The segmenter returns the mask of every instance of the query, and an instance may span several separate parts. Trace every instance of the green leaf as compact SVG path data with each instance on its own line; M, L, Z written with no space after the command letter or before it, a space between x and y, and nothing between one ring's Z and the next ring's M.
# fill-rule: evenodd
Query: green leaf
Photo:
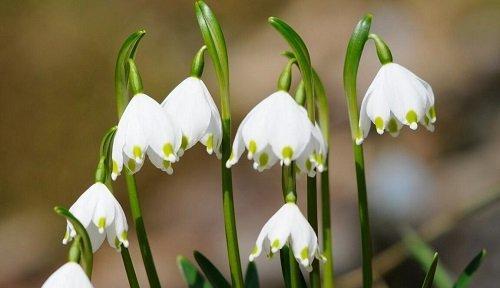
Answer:
M195 12L204 41L212 60L221 90L221 119L230 119L229 100L228 94L229 90L229 71L227 51L225 40L222 30L212 10L203 1L199 0L195 2Z
M194 251L194 255L195 259L208 280L213 286L215 288L227 288L232 287L222 274L211 261L206 258L202 253L198 251Z
M134 59L135 55L139 42L145 34L145 30L140 30L130 35L125 41L122 45L119 51L118 56L116 63L115 70L115 92L117 104L117 108L119 116L120 117L129 101L128 90L128 63L127 65L129 59Z
M416 232L410 229L406 229L406 231L403 237L403 242L410 254L413 259L418 262L424 271L428 271L431 267L433 262L435 251L424 241L420 238ZM447 288L452 287L453 283L449 274L443 266L438 264L435 274L434 280L434 284L439 288Z
M431 288L434 280L434 277L436 270L438 262L438 253L435 253L434 256L432 263L427 273L423 283L422 288Z
M484 258L486 255L486 250L482 249L484 250L480 251L466 267L459 277L453 288L464 288L468 287L472 279L473 274L475 273L482 263Z
M181 273L185 281L189 288L213 288L210 284L203 276L198 270L189 260L182 256L177 256L177 263Z
M82 250L81 261L82 267L86 273L90 280L92 274L93 262L93 255L91 243L90 239L87 232L85 228L75 216L67 209L62 207L57 206L53 208L57 214L62 216L66 218L73 226L77 234L81 237L82 241Z
M290 258L289 258L291 254L288 245L285 245L280 251L280 260L281 262L282 272L285 284L285 287L289 288L291 287L290 262ZM298 283L300 288L307 288L307 285L304 277L302 273L298 267L298 275L299 279Z
M259 283L259 279L256 265L253 261L248 264L245 277L245 288L258 288L260 287Z
M296 58L299 66L305 86L308 115L311 121L315 121L314 115L315 111L314 100L314 82L310 56L307 47L302 39L296 31L284 21L276 17L270 17L268 21L283 37L291 47Z

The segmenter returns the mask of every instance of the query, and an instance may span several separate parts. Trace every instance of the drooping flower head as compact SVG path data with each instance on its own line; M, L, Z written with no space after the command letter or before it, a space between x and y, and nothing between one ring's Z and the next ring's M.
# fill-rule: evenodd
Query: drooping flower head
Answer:
M108 242L112 247L119 250L122 243L124 247L128 247L129 243L127 239L128 224L123 209L119 203L108 188L103 184L98 182L94 184L85 191L70 208L70 212L75 216L86 229L91 241L93 253L98 250L107 236ZM68 220L66 234L63 240L63 244L66 244L74 238L77 234L72 224Z
M182 133L182 144L179 150L179 157L186 150L190 148L200 141L205 146L209 154L215 153L220 159L220 152L219 150L222 138L222 127L219 112L207 88L201 79L197 77L191 76L180 83L165 99L161 105L169 117L175 121L179 126Z
M68 262L55 271L44 283L41 288L92 288L94 287L80 265L74 262Z
M178 151L181 145L182 134L177 124L171 119L164 112L159 103L145 94L139 93L132 98L125 110L119 122L116 134L113 141L112 156L113 161L112 178L115 179L121 172L124 164L132 173L137 172L142 167L146 153L154 165L160 169L170 174L172 173L171 163L178 160Z
M295 203L286 203L271 217L263 227L258 237L255 245L249 257L249 261L252 261L261 254L262 250L266 250L269 253L277 253L285 244L289 243L296 259L300 264L310 271L312 263L315 257L320 260L324 260L319 251L317 236L313 229L305 217L304 217Z
M387 130L392 136L397 136L403 125L407 125L413 130L417 129L419 122L429 130L433 132L436 115L434 105L434 94L430 85L410 71L398 64L390 62L382 66L367 91L361 105L360 120L359 124L362 131L363 135L357 137L356 143L360 145L368 135L371 125L370 121L374 123L379 134L383 134Z
M308 118L306 110L302 106L298 105L288 92L281 90L266 98L254 107L242 121L237 131L233 145L231 155L226 164L228 168L237 163L246 148L248 152L248 159L254 159L254 168L260 171L271 167L279 160L282 165L288 165L297 159L299 168L309 173L316 167L323 169L323 165L317 165L318 160L325 157L320 155L326 154L325 143L321 134Z

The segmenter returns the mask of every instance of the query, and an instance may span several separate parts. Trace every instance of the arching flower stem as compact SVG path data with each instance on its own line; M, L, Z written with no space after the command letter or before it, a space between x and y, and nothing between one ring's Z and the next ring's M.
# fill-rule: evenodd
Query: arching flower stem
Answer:
M142 89L142 83L137 73L129 77L133 69L137 70L133 62L128 61L134 59L137 47L141 38L145 35L145 31L141 30L129 36L122 46L119 52L115 70L115 92L117 101L118 115L118 119L122 115L130 99L129 94L129 83L131 87L133 95ZM150 286L156 288L161 287L151 251L142 215L135 178L126 168L124 176L128 192L130 206L142 257ZM130 280L134 276L127 274Z
M361 234L362 248L363 288L372 288L372 242L370 229L368 203L366 187L363 146L356 144L356 139L363 138L363 133L358 125L359 121L359 112L357 101L357 74L362 53L366 42L370 39L374 40L379 59L382 64L386 64L392 62L392 55L388 47L382 39L377 34L370 34L370 30L372 18L372 14L366 14L358 23L353 32L348 45L345 60L343 77L349 118L352 138L358 193L358 204Z

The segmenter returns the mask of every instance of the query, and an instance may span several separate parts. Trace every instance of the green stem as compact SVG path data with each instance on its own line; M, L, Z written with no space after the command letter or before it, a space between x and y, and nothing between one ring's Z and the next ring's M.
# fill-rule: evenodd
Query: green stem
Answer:
M138 282L133 264L128 249L122 245L121 250L121 254L123 262L126 272L128 281L131 288L138 288L140 287Z
M367 40L371 24L372 16L368 14L360 20L355 29L348 44L344 67L344 87L345 91L352 137L358 192L358 206L360 223L362 246L363 287L368 288L372 287L372 249L367 196L365 176L363 149L362 145L356 145L356 139L362 137L362 133L359 127L359 116L357 100L356 81L359 64L364 46Z
M308 220L317 236L318 232L317 205L317 185L316 176L312 177L307 177L307 216ZM318 259L314 259L312 265L313 270L309 274L310 286L314 288L317 287L321 287L319 264Z
M315 97L318 113L318 121L324 139L327 145L327 151L324 166L324 170L321 174L321 207L322 223L321 230L323 237L323 252L326 258L326 261L323 267L323 287L328 288L334 288L334 271L333 250L331 222L330 191L330 185L328 169L330 151L330 139L329 122L330 120L328 100L324 86L316 71L313 69L314 84L315 92Z
M296 187L295 170L294 168L295 164L293 161L290 165L282 165L282 189L284 201L286 203L291 202L296 203L297 199ZM301 287L299 275L300 271L297 262L293 253L293 249L290 248L288 249L289 253L288 258L290 263L282 263L282 265L289 265L290 288L296 288Z
M196 15L202 36L215 69L218 81L221 101L220 103L223 135L222 139L221 148L222 157L221 162L222 194L224 222L226 235L227 249L232 282L232 286L236 288L243 288L244 284L238 242L234 206L231 169L224 165L229 158L231 153L231 121L230 104L229 81L229 69L227 51L224 35L219 23L216 17L208 5L200 0L196 0L194 6Z

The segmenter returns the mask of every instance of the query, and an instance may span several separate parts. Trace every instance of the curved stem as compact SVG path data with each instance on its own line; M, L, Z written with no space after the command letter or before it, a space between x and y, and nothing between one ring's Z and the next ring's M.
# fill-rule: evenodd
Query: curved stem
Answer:
M132 82L134 93L142 89L142 84L139 76L136 70L132 71L134 74L131 80L129 76L131 70L136 68L133 61L138 44L146 31L141 30L129 36L120 49L115 70L115 92L117 101L118 115L120 119L129 101L129 82ZM126 170L124 176L128 192L130 205L135 226L141 253L150 286L156 288L161 287L154 262L143 220L137 191L137 187L135 177Z
M367 40L371 24L372 16L368 14L360 20L355 29L348 44L344 67L344 87L345 91L352 137L355 165L358 193L358 205L362 245L363 288L368 288L372 287L372 248L367 195L364 164L363 147L356 144L356 139L362 137L361 130L358 125L359 119L356 85L358 68L364 46Z
M239 251L233 196L232 179L231 169L227 168L225 164L230 157L231 149L231 121L230 104L229 81L229 70L226 44L222 30L212 10L203 1L199 0L195 2L195 12L202 35L216 72L218 80L221 102L221 106L222 130L223 134L221 146L222 157L221 162L222 194L224 222L225 227L227 248L230 269L232 282L232 286L236 288L243 288L244 284Z

